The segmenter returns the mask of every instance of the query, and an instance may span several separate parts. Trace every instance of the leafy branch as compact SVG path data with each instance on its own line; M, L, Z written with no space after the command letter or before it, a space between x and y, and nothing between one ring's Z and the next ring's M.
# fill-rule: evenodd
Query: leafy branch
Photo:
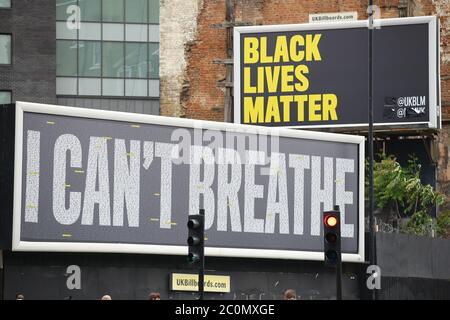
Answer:
M404 228L404 232L419 234L426 234L427 230L431 230L432 220L430 213L434 206L443 204L445 200L445 196L434 190L431 185L423 185L420 179L420 174L421 166L416 157L411 156L406 166L402 167L394 156L391 155L379 154L379 160L374 162L374 195L377 208L390 213L392 219L400 219L407 216L412 217Z

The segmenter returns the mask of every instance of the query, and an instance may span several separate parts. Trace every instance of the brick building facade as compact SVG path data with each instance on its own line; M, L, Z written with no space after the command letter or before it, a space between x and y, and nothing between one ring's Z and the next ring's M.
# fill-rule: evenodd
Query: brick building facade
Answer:
M212 62L216 59L227 59L227 30L216 26L225 22L226 8L226 0L216 0L166 1L162 0L161 8L161 115L220 121L224 121L224 104L225 88L217 84L226 79L226 66ZM441 31L441 71L442 119L443 127L434 137L437 162L437 181L439 190L445 194L450 195L450 45L450 3L445 0L375 0L374 4L381 8L381 18L391 18L409 16L437 15L440 19ZM368 1L354 0L335 0L331 1L309 0L234 0L234 16L236 22L243 22L253 25L301 23L307 22L310 13L357 11L359 19L367 19L366 13ZM450 197L444 208L450 209Z
M55 22L55 2L51 0L44 0L40 1L15 1L11 8L0 10L0 34L12 34L12 63L8 65L0 65L0 90L11 90L13 100L22 101L30 101L44 103L56 103L56 85L55 78L56 66Z

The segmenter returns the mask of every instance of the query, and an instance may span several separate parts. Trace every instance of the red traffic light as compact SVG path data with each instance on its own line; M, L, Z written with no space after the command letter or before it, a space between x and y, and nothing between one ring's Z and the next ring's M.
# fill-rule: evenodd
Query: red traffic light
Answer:
M324 224L328 227L333 227L337 226L338 222L338 218L333 215L326 215L324 219Z

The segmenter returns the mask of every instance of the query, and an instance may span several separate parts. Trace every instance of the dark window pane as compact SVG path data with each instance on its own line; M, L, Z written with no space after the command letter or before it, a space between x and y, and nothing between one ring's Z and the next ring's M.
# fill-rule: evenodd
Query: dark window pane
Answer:
M148 0L126 0L126 11L125 9L126 17L126 22L141 23L147 23L147 16L148 10L147 6L148 4Z
M0 64L11 64L11 35L4 35L0 34Z
M108 22L124 22L124 0L103 0L102 4L103 6L102 11L103 9L103 21Z
M101 42L83 41L79 41L79 76L84 76L101 77Z
M150 43L149 46L149 77L152 78L159 78L159 44L157 43Z
M101 21L101 0L79 0L79 4L81 12L81 21L92 21L96 22Z
M12 102L11 97L11 92L9 91L0 91L0 104L10 104Z
M11 0L0 0L0 8L11 8Z
M149 23L154 23L159 24L159 0L149 0Z
M56 48L56 52L57 76L77 76L77 41L58 40L56 44L57 44Z
M77 12L75 11L71 11L67 14L67 8L73 5L77 6L77 0L56 0L56 19L59 20L65 21L73 14Z
M147 44L143 43L126 43L126 59L125 57L126 64L126 78L147 78L148 74L147 69L148 71L147 52Z
M102 54L103 72L103 77L112 77L116 78L120 77L124 77L124 43L118 42L103 42Z

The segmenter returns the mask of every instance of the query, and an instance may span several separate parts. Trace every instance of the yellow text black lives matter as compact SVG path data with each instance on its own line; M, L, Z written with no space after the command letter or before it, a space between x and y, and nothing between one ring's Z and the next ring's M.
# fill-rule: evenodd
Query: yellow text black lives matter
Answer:
M324 121L338 121L337 109L338 105L338 97L334 93L308 92L310 85L309 77L311 69L307 66L322 62L319 46L322 35L317 33L302 35L296 34L290 37L283 35L276 36L275 45L269 53L267 37L245 37L243 43L243 68L242 72L243 82L242 92L243 96L243 110L242 118L244 123L253 124L285 123L308 124Z

